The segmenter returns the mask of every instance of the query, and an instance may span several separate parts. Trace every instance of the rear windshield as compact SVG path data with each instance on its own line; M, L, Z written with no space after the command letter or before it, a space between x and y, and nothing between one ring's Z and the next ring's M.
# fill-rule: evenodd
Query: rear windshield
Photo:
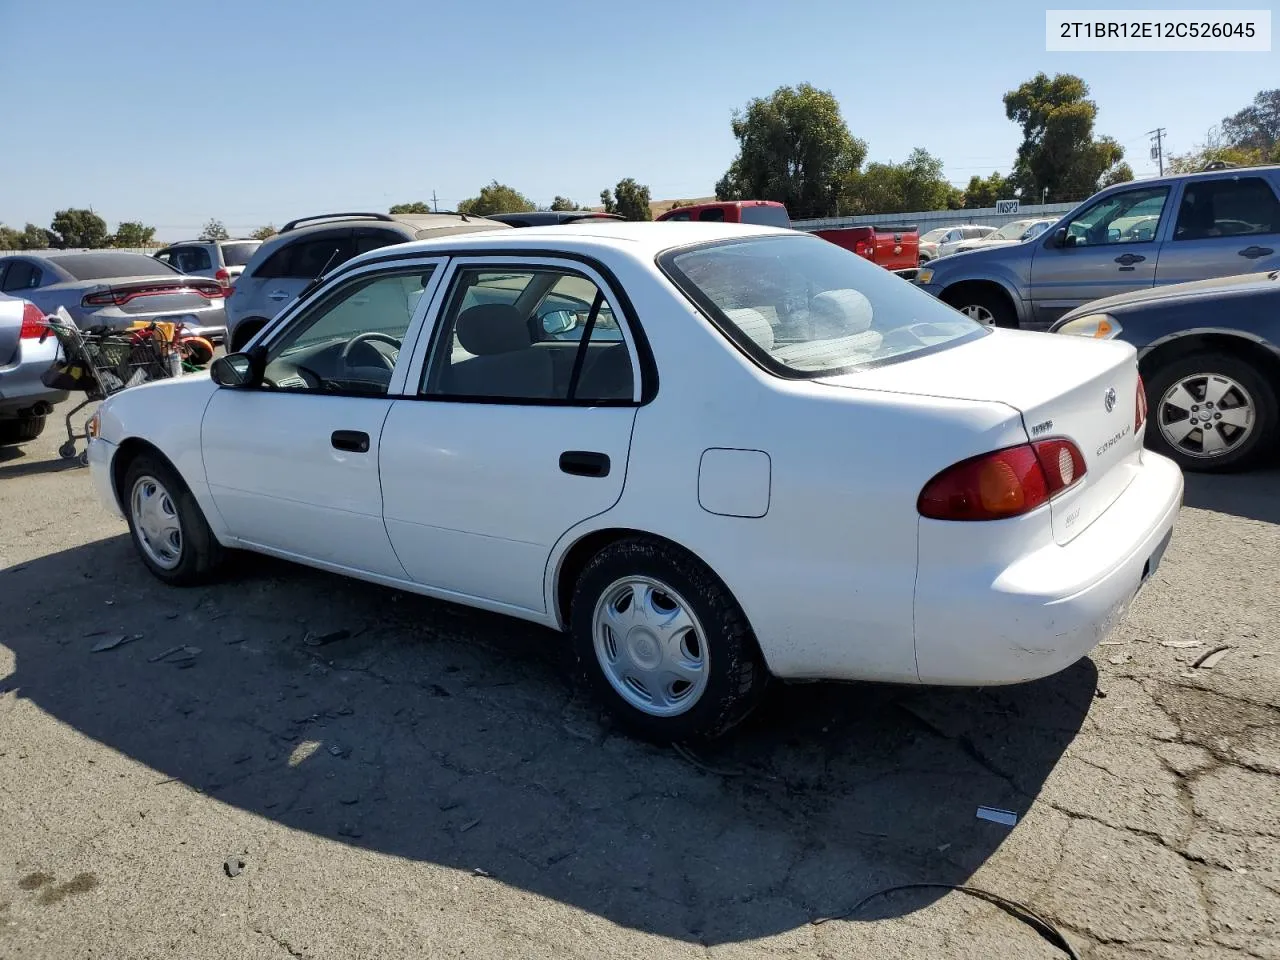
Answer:
M659 265L676 284L740 348L769 371L788 377L817 377L892 362L984 335L985 329L903 279L848 250L817 237L799 234L717 242L669 251L659 256Z
M130 253L86 253L64 255L50 258L55 264L69 273L77 280L92 280L117 277L138 276L152 276L178 272L166 263L145 255Z
M248 263L260 245L256 242L246 242L242 243L221 243L221 250L225 266L243 266Z
M784 207L776 206L744 206L740 208L741 222L747 224L766 225L787 228L791 226L788 214Z

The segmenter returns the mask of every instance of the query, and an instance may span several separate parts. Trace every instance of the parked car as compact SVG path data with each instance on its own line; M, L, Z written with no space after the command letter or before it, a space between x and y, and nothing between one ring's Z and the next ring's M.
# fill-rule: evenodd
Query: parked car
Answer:
M620 220L624 219L621 215L589 210L580 210L576 211L536 211L517 213L489 214L486 219L501 222L517 228L573 223L585 221L612 220Z
M658 221L684 222L688 221L751 224L779 227L791 227L791 222L786 206L778 201L751 200L713 202L685 206L668 210L654 219Z
M217 280L225 289L232 286L263 241L254 239L230 239L214 241L184 241L176 243L157 252L154 257L186 275L208 277Z
M58 342L44 324L44 313L34 304L28 301L0 294L0 446L16 444L36 439L44 430L47 416L52 412L54 405L66 399L68 392L47 388L41 379L58 357Z
M590 223L412 242L350 260L275 318L242 352L215 360L210 374L124 390L102 404L88 450L94 487L107 505L126 516L141 562L162 581L185 585L212 575L229 547L250 549L395 587L516 616L570 633L579 663L602 698L631 730L662 741L723 732L755 704L767 678L840 678L957 685L1014 683L1060 671L1103 639L1160 560L1182 501L1182 475L1169 459L1141 450L1142 411L1133 346L984 328L847 250L795 231L725 224ZM576 340L556 339L567 323L558 294L591 304Z
M922 268L915 282L979 322L1044 330L1071 310L1093 300L1159 286L1243 273L1267 273L1280 267L1280 166L1219 170L1134 181L1107 188L1073 210L1037 238L1029 242L953 255Z
M25 298L50 315L62 306L81 329L99 326L122 329L138 321L182 322L187 333L217 342L223 339L226 327L224 288L214 280L183 275L168 265L144 254L104 250L82 253L32 252L0 258L0 292Z
M951 254L962 242L983 238L995 232L997 228L989 225L964 224L948 227L940 227L929 231L920 237L919 250L919 264L922 265L939 257Z
M1058 221L1054 218L1044 218L1040 219L1025 219L1013 221L983 237L961 241L950 252L965 252L971 250L1023 242L1035 238Z
M854 225L808 231L816 236L849 250L886 269L893 271L914 270L919 264L919 234L916 226L886 226Z
M1185 470L1212 471L1246 469L1274 452L1280 433L1280 408L1276 405L1280 384L1280 270L1159 287L1096 301L1070 312L1054 325L1052 332L1130 343L1137 348L1153 429L1147 430L1147 446L1171 457Z
M457 214L418 214L336 213L301 218L286 223L275 236L262 243L241 274L227 302L227 341L230 351L239 350L278 313L323 274L364 252L421 238L498 229L510 229L509 225L488 219Z

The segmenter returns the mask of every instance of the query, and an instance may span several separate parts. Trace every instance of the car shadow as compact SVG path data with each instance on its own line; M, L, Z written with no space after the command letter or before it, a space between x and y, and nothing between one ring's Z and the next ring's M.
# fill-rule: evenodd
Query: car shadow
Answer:
M1238 474L1208 474L1184 473L1185 489L1184 501L1187 506L1208 510L1273 524L1280 524L1280 468L1273 465L1266 468Z
M575 683L561 638L539 627L259 558L242 558L230 581L202 589L170 589L151 579L122 535L0 571L0 617L16 668L0 684L67 725L155 770L155 790L191 788L282 825L380 853L472 871L649 933L708 945L762 938L848 909L863 896L895 883L962 883L1001 846L1010 829L974 817L979 804L1026 813L1089 710L1098 675L1088 659L1047 680L1007 688L932 690L864 684L776 685L759 711L724 741L682 753L618 735ZM885 900L874 916L917 911L940 895Z

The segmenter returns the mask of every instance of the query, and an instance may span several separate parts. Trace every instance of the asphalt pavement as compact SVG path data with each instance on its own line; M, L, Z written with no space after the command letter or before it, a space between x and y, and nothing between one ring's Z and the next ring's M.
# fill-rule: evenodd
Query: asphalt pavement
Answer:
M1116 634L1088 658L1051 679L1015 687L949 691L853 684L776 685L759 713L718 746L683 755L619 735L575 683L559 636L525 624L261 558L241 557L226 582L200 589L164 588L136 560L123 523L96 505L85 469L57 458L58 424L33 445L0 449L0 958L40 958L699 957L1054 958L1066 954L996 905L939 887L889 893L839 919L867 895L900 884L972 885L1028 905L1062 929L1081 956L1103 960L1280 958L1280 471L1188 480L1187 503L1165 560ZM977 817L981 805L1015 813L1014 827Z

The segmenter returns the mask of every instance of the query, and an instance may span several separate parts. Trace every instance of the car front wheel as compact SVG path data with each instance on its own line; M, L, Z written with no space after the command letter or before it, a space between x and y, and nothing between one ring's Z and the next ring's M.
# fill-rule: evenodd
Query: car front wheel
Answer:
M680 548L660 540L640 537L618 541L598 553L587 565L576 584L571 607L571 630L578 665L592 687L625 729L638 736L659 742L714 738L731 728L755 706L767 680L767 671L745 617L726 587L704 564Z
M169 584L179 586L194 585L211 579L221 562L224 552L211 531L195 498L177 473L159 457L140 453L126 467L121 494L131 535L142 561L156 577Z
M1174 459L1183 470L1198 472L1222 472L1249 468L1273 448L1279 419L1275 389L1251 363L1229 353L1203 353L1179 358L1154 371L1146 381L1149 415L1146 438L1147 446Z

